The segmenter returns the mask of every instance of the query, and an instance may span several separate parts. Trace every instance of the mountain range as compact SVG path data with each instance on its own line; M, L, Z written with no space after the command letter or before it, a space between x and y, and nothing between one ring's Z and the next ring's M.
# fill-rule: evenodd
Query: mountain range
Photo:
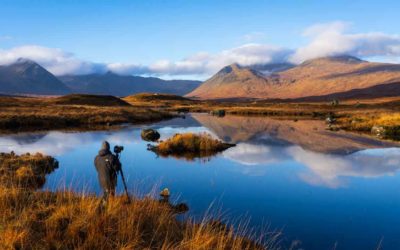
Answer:
M0 66L0 94L24 94L47 95L60 95L72 93L99 94L121 96L125 96L142 92L149 92L166 93L180 95L184 95L190 92L200 85L201 81L183 80L163 80L159 78L152 77L126 76L120 75L110 72L103 74L73 75L56 77L36 62L26 59L18 59L14 64Z
M151 77L129 76L124 76L116 74L112 72L108 72L104 74L77 75L61 76L58 78L71 89L74 93L91 94L101 94L119 96L124 96L132 94L144 92L163 93L179 95L184 95L192 91L200 85L201 81L183 80L164 80L159 78Z
M400 65L396 64L368 62L351 56L336 56L313 59L306 61L299 65L285 68L281 70L266 74L260 70L252 67L243 67L237 64L233 64L225 67L193 91L186 97L201 99L244 99L248 98L263 99L328 100L334 98L368 98L388 96L400 96Z
M393 96L400 96L400 64L379 63L366 61L350 56L337 56L333 57L326 57L309 60L297 65L287 63L244 66L237 64L226 66L205 82L186 80L165 80L153 77L125 76L110 72L98 74L55 76L34 61L19 58L14 64L0 66L0 94L62 95L72 93L95 94L123 96L144 92L162 93L180 95L196 99L260 99L313 100L317 101L337 99L366 98Z

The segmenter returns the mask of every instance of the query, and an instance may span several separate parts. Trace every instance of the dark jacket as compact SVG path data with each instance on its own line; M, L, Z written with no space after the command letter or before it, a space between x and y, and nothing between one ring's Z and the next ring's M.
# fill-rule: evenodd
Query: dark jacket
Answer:
M101 149L98 154L95 158L94 163L98 174L98 178L101 186L104 192L111 192L111 193L115 192L115 188L117 184L117 172L121 169L121 164L117 156L113 155L109 149Z

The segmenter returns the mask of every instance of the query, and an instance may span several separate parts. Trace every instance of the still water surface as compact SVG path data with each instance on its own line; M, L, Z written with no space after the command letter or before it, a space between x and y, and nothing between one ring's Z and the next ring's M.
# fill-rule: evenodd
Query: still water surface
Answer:
M286 248L296 241L298 245L295 249L355 249L375 249L380 244L385 249L400 249L400 149L397 144L379 141L352 134L326 131L321 121L304 121L274 120L269 118L229 116L220 118L202 114L194 114L182 119L177 119L141 126L128 126L119 130L76 133L58 132L29 133L0 136L0 152L8 152L13 150L17 153L30 152L42 152L56 157L61 167L50 175L44 188L54 190L68 187L77 191L100 192L93 160L103 140L107 140L113 145L117 144L125 147L121 159L129 187L143 194L150 192L156 185L159 189L167 186L171 191L174 199L188 204L190 208L188 216L201 217L213 202L216 209L223 209L226 218L233 220L245 214L250 220L250 225L259 228L268 225L270 230L274 229L283 230L282 242ZM208 132L225 141L238 145L210 159L190 161L172 158L159 158L152 152L146 150L147 142L140 140L140 130L145 127L157 128L164 140L176 133L189 132ZM120 184L119 191L123 192Z

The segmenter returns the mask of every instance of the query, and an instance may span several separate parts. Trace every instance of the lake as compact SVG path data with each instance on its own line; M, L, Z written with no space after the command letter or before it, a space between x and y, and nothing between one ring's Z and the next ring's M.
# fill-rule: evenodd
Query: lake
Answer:
M355 134L326 131L324 122L311 120L280 120L262 117L249 117L233 116L217 117L204 114L191 114L184 119L179 118L147 125L125 126L117 130L73 133L57 131L8 135L0 135L0 151L21 153L28 152L41 152L55 157L60 163L60 168L48 176L44 189L54 190L68 188L81 192L100 192L93 160L103 140L109 141L111 145L124 145L121 160L129 188L143 195L154 190L158 191L167 186L172 193L172 200L187 203L190 209L186 216L200 218L211 206L211 214L222 211L224 218L234 222L244 218L258 230L279 230L283 232L281 242L286 247L297 245L293 249L374 249L380 245L385 249L400 249L400 149L396 143L385 142ZM190 161L182 159L157 157L153 152L147 150L147 143L140 139L141 128L156 128L164 139L181 132L207 132L220 139L238 145L214 157ZM122 192L122 185L119 181L118 191Z

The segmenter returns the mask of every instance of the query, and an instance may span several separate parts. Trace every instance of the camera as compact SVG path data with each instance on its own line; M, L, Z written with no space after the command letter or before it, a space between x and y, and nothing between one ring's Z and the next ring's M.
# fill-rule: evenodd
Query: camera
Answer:
M124 149L124 148L125 147L116 145L115 147L114 145L114 153L118 154L122 152Z

